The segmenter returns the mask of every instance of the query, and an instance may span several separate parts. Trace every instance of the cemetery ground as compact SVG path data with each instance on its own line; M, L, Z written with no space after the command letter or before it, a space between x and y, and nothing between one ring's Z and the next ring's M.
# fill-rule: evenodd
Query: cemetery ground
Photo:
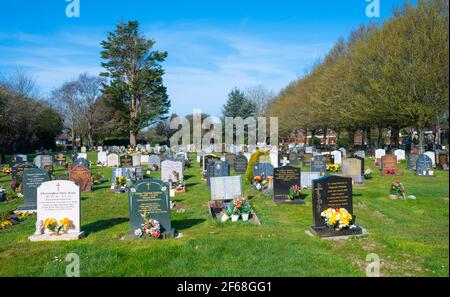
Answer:
M380 176L372 161L366 159L366 167L374 170L373 178L365 181L365 188L354 187L354 210L356 223L370 232L364 237L335 241L310 237L305 232L313 223L310 190L305 191L307 195L305 203L297 205L275 204L270 197L251 189L250 184L244 180L244 192L251 200L261 222L260 226L242 222L224 224L211 218L207 206L211 194L201 176L199 166L191 155L191 167L185 170L186 193L179 193L173 200L177 204L171 211L172 226L184 236L176 239L158 240L120 240L129 230L128 194L110 192L110 182L94 185L91 193L81 193L81 228L86 234L86 238L67 242L30 242L27 238L35 232L35 216L5 230L0 230L0 276L65 276L66 254L75 253L80 256L80 276L366 276L366 255L376 253L381 259L381 276L449 276L449 179L448 172L436 171L436 177L432 178L414 176L414 172L406 171L404 176L396 177ZM408 194L416 196L417 200L410 199L393 201L388 199L389 187L398 178L406 185ZM23 202L23 197L0 205L0 216L15 209ZM111 168L92 166L92 172L100 172L107 178L111 178ZM0 184L9 188L10 177L0 172ZM97 154L89 152L89 159L95 164ZM55 176L63 172L63 168L55 167ZM161 172L154 172L153 177L159 177ZM401 163L401 168L405 168L407 164Z

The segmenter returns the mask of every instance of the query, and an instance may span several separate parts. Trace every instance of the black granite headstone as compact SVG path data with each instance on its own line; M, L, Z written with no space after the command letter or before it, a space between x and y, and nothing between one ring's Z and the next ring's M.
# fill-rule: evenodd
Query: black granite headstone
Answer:
M159 221L161 228L161 232L162 238L167 238L174 237L174 230L172 229L170 215L170 201L168 185L159 179L145 179L135 183L130 189L128 195L129 202L130 222L131 228L130 233L134 236L136 236L136 230L141 228L149 219L153 219Z
M37 188L43 183L51 180L50 176L47 170L42 169L38 168L29 168L24 171L23 175L22 190L25 200L24 204L18 207L18 210L36 211L37 207Z
M273 176L274 170L272 164L268 163L255 163L253 167L253 176L263 176L267 177L269 176Z
M300 186L301 173L300 169L295 167L289 166L279 167L274 169L273 182L273 191L274 195L273 198L274 202L279 203L304 203L300 196L298 199L290 200L289 197L289 191L292 186Z
M225 161L216 160L214 161L209 163L207 167L207 174L206 172L207 184L209 188L210 186L210 179L213 177L230 176L230 165Z
M424 154L423 154L419 156L416 161L416 174L420 176L423 176L428 174L426 173L428 170L432 170L433 167L431 166L433 165L432 161L430 157ZM425 170L425 175L424 173Z
M325 157L321 155L314 155L310 162L310 171L313 172L320 172L323 174L327 173L326 172L327 161Z
M248 164L248 162L247 158L243 155L239 155L235 157L234 164L234 172L238 174L242 174L246 172Z

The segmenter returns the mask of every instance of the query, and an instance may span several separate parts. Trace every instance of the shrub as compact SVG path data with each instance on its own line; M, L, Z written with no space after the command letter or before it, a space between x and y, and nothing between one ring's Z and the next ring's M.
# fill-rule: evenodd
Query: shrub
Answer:
M259 161L260 156L269 156L269 153L263 150L258 150L252 154L248 163L248 164L245 175L246 178L251 184L253 180L253 168L254 164L258 163Z

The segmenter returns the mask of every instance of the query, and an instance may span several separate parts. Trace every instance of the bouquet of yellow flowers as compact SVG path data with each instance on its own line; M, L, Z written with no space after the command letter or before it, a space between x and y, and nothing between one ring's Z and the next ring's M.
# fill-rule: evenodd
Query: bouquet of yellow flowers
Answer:
M328 209L322 212L321 215L324 219L326 225L337 230L340 230L348 228L352 225L352 215L344 208L339 208L335 209L331 208L328 208Z
M58 221L56 219L52 218L46 218L42 224L43 228L48 230L57 235L61 233L61 231L66 232L70 229L73 228L73 222L68 218L66 217Z
M329 172L334 172L334 173L338 171L340 167L340 165L338 164L330 164L332 163L326 165L326 170Z

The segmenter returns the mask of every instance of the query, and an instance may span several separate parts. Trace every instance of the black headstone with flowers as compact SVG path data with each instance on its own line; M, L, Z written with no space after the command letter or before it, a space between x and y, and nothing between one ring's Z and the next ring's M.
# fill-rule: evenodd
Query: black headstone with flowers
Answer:
M353 213L352 188L352 178L329 175L313 180L312 199L314 226L311 227L311 234L321 237L346 236L362 234L362 228L355 225L355 217Z
M300 169L292 166L282 166L274 169L273 182L273 198L274 202L279 203L289 203L294 204L303 203L300 186L301 173Z

